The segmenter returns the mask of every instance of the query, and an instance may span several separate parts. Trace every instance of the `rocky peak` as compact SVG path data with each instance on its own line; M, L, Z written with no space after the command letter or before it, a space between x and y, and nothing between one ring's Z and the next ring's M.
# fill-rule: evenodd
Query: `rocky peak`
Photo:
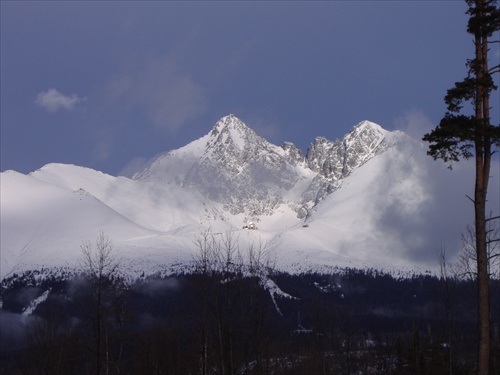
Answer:
M389 132L385 130L377 124L367 121L363 121L352 128L352 130L342 139L346 149L360 152L367 151L375 151L378 146Z
M232 114L230 114L220 119L215 125L210 132L209 147L217 144L232 145L242 151L247 143L253 143L258 137L256 133L238 118Z
M388 132L378 125L369 121L363 121L358 124L344 137L336 140L332 142L323 137L317 137L311 144L308 149L306 156L310 169L322 175L327 178L339 179L348 176L353 169L357 168L376 154Z
M317 202L321 200L327 195L339 188L343 179L349 175L352 171L365 163L374 156L386 149L389 145L387 138L390 133L378 125L369 121L363 121L358 124L343 138L331 141L323 137L317 137L309 146L306 156L306 160L308 165L311 170L317 173L309 188L302 196L302 211L298 211L301 216L308 212Z
M205 148L204 159L211 159L213 162L218 161L224 164L229 163L235 163L239 166L251 161L255 156L260 154L262 150L269 149L272 145L267 141L259 136L241 120L234 115L230 114L222 118L217 122L209 133L207 142Z
M359 123L343 138L331 141L323 137L317 137L309 146L306 156L291 142L286 142L280 147L275 145L260 137L240 119L231 114L220 119L207 135L181 148L162 155L137 178L148 178L159 179L197 190L208 199L223 204L224 209L234 214L244 213L252 217L272 213L280 204L289 203L300 215L305 216L315 204L340 186L342 179L382 150L387 146L386 135L391 133L386 131L376 124L366 121ZM293 202L286 198L294 195L301 198Z
M218 121L207 136L203 138L203 151L199 158L190 166L186 168L187 172L180 182L181 186L189 186L197 189L210 199L223 204L225 209L233 214L246 213L249 217L272 213L277 206L284 203L282 193L293 188L298 180L302 177L303 165L298 166L299 162L304 163L304 158L301 152L291 143L286 143L283 147L279 147L258 136L255 132L234 115L228 115Z
M215 135L225 129L237 129L245 131L251 130L243 121L233 114L228 114L217 121L211 131L212 134Z

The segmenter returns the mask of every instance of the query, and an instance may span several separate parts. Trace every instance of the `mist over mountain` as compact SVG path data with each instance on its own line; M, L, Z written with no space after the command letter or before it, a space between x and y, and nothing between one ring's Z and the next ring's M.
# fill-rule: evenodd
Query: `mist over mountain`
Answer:
M349 267L422 272L438 268L437 253L443 247L452 259L459 249L460 234L472 219L472 207L465 195L471 195L473 184L473 168L469 162L458 162L450 172L443 163L433 161L426 153L426 145L399 131L388 131L373 122L362 121L342 138L332 141L319 137L314 139L305 154L289 141L278 147L261 137L233 114L219 120L209 133L179 149L165 152L131 178L111 176L88 168L62 164L49 164L27 175L12 171L1 172L1 278L32 269L43 269L55 273L78 268L82 241L93 241L101 230L112 240L115 252L122 256L125 271L132 276L144 274L163 274L190 267L197 252L196 239L206 231L216 234L233 233L242 254L251 246L259 244L277 269L293 272ZM498 209L498 174L491 178L490 206ZM256 230L242 229L251 222L257 226ZM495 163L493 173L499 169Z

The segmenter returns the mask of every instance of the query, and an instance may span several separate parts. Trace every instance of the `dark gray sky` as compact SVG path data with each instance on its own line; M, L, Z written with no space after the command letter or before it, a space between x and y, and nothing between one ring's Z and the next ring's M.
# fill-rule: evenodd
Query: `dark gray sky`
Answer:
M462 1L378 1L216 2L52 1L1 1L1 170L13 169L27 174L49 162L70 163L89 167L113 174L125 173L158 153L178 148L207 133L220 117L232 112L263 137L276 144L292 141L305 152L313 138L321 135L333 140L342 136L361 120L369 119L390 130L403 129L418 137L438 122L445 112L443 98L447 89L466 75L465 61L473 55L472 38L466 32L466 4ZM491 52L492 58L500 59L499 48L496 44Z

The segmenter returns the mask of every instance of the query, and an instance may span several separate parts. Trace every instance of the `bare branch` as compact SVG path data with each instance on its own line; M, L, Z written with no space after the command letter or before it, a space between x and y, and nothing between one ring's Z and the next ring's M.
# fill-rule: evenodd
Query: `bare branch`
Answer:
M118 270L122 262L122 258L117 258L113 253L113 244L109 237L105 235L103 231L101 231L98 236L95 243L95 250L90 241L86 240L81 244L82 257L80 260L80 264L82 267L84 273L91 278L99 280L116 276Z
M488 218L485 219L486 222L492 221L493 220L500 219L500 215L498 216L492 216Z

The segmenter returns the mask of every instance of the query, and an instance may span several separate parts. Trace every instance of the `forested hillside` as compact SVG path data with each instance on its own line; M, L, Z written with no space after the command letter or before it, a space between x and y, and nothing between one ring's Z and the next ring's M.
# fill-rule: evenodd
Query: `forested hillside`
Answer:
M376 271L347 270L333 274L306 274L298 275L234 268L226 272L202 269L195 273L142 279L129 284L118 277L96 280L83 275L62 281L56 279L37 281L37 274L28 273L3 282L2 336L1 373L12 374L353 374L467 374L474 368L475 338L475 285L470 281L421 275L399 279ZM499 358L500 282L492 283L492 320L494 324L494 358ZM500 371L500 363L494 363L496 371Z

